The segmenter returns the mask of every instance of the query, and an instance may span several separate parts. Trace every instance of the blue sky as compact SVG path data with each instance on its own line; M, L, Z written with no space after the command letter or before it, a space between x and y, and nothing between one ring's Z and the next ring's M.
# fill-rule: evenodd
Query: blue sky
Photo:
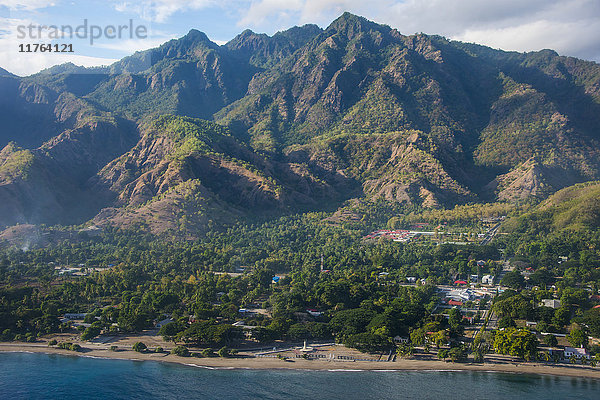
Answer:
M391 26L406 34L420 32L443 35L453 39L479 43L507 50L527 51L551 48L564 55L569 55L600 62L600 0L382 0L378 1L338 0L157 0L150 1L100 0L80 1L58 0L0 0L0 66L19 75L28 75L47 67L69 61L84 66L109 64L136 51L154 47L170 39L182 36L193 28L203 31L214 41L221 44L229 40L246 28L269 34L296 25L314 22L324 28L345 10ZM103 29L111 25L123 25L132 20L134 26L144 26L148 32L145 38L98 39L92 46L88 39L54 40L18 36L18 27L60 25L79 26L87 19L89 25L95 25ZM21 43L73 43L74 54L45 53L31 54L17 52ZM43 33L48 36L49 30L44 28Z

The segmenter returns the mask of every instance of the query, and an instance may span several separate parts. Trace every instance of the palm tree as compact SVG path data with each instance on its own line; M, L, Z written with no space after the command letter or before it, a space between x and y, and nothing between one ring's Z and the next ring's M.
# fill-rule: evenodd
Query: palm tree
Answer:
M560 359L560 355L556 353L553 353L552 356L552 362L554 363L558 363Z
M576 364L577 362L577 357L575 355L571 355L571 358L570 356L569 360L571 364Z

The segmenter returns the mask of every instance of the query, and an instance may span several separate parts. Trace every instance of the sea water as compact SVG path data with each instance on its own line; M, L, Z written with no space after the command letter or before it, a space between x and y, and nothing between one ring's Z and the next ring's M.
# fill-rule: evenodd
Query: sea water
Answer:
M7 399L185 399L362 399L526 399L530 400L569 399L600 399L600 380L527 374L494 373L463 371L358 371L213 369L151 361L132 361L30 353L0 353L0 399Z

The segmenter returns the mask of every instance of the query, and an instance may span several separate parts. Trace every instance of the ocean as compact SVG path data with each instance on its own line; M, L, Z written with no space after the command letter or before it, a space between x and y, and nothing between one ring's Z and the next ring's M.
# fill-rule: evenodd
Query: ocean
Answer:
M600 380L594 379L500 373L449 371L346 371L213 369L149 361L116 360L34 353L0 353L0 399L145 399L291 399L444 399L525 399L529 400L570 399L600 399Z

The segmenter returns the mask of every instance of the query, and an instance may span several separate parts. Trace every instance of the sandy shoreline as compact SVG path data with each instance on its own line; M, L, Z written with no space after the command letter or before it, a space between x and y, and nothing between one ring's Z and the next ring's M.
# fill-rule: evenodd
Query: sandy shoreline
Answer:
M487 363L481 364L459 363L452 363L440 361L408 360L403 359L391 362L349 361L296 360L292 362L271 358L210 358L180 357L173 355L150 353L138 353L131 350L114 351L98 349L87 349L83 352L76 352L53 348L42 345L2 343L0 347L0 352L31 352L72 356L92 357L141 361L156 361L211 368L250 369L296 369L319 370L366 370L431 371L473 371L552 375L572 377L580 377L600 379L600 369L579 365L549 365L534 363Z

